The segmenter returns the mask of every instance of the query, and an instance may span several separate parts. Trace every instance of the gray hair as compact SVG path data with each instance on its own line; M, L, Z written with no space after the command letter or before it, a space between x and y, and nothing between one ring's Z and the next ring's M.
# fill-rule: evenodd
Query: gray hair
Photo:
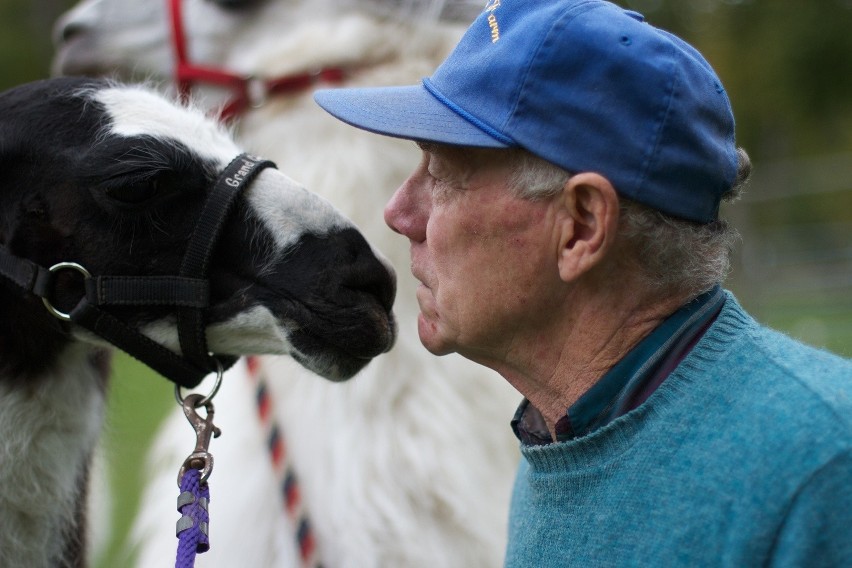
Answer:
M730 256L740 235L724 219L705 224L675 218L650 207L619 195L620 206L619 237L625 252L622 261L632 268L652 293L669 295L676 294L691 298L723 282L730 270ZM532 199L544 198L559 192L572 174L525 151L516 151L510 185L520 196ZM733 202L742 194L751 171L751 162L745 151L738 148L738 171L734 184L722 197L723 201Z

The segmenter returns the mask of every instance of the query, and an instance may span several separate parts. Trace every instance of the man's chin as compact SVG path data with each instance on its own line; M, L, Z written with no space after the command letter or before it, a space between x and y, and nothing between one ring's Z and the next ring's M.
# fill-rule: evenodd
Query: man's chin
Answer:
M426 318L422 312L418 315L417 324L419 337L423 346L432 354L438 356L446 355L454 352L454 350L445 339L441 336L440 329L437 323Z

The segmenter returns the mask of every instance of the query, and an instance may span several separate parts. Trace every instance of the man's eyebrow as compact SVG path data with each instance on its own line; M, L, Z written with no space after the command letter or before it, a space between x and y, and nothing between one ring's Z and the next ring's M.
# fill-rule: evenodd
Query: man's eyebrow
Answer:
M431 153L435 154L439 147L439 145L433 142L423 141L415 141L416 145L424 152Z

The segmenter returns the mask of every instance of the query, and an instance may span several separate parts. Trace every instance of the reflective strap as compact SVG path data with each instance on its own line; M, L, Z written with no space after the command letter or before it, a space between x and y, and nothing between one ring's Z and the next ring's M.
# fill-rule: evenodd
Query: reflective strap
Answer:
M184 515L177 521L176 526L176 536L178 536L184 531L193 528L195 524L192 518L188 516Z
M176 522L176 536L180 536L181 533L189 529L195 528L195 522L191 517L184 515ZM200 522L197 529L206 536L209 536L208 522Z
M186 505L191 504L195 502L195 496L192 492L188 491L183 491L179 496L177 500L177 507L179 508Z

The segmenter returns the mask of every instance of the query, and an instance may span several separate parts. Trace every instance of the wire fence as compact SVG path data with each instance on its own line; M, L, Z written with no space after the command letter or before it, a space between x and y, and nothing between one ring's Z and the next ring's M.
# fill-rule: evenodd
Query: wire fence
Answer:
M729 285L749 311L762 321L806 342L852 357L852 152L757 166L749 188L742 202L730 205L725 214L739 228L744 240L735 258L734 268Z

